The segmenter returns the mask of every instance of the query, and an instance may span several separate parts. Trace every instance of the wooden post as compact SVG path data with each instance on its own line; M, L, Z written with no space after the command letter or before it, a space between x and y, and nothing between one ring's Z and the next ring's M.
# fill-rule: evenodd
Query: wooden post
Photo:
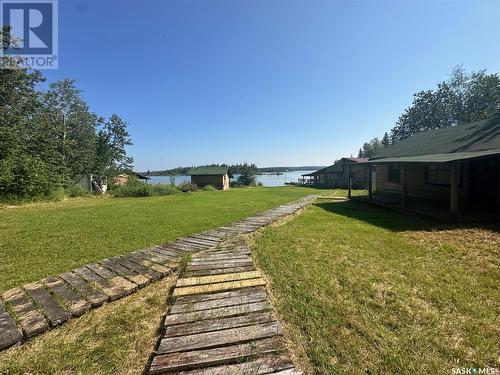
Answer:
M450 210L452 215L455 216L458 212L458 190L460 170L460 166L459 162L452 162L451 166L450 187Z
M404 163L402 166L401 174L402 194L402 205L405 209L407 205L407 179L406 166Z
M497 158L497 208L500 212L500 156L498 157Z
M351 171L351 167L349 164L348 169L348 198L351 198L352 192L352 178Z
M372 167L370 164L368 167L369 191L369 199L372 200L373 196L373 189L372 172Z

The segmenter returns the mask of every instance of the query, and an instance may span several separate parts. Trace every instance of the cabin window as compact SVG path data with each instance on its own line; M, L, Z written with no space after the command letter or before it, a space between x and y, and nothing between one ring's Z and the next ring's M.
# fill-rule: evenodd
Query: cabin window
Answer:
M388 180L389 182L398 183L400 182L400 167L399 165L389 164L388 171Z
M449 186L451 179L451 164L432 164L426 166L425 173L425 180L426 184L435 185L440 185Z

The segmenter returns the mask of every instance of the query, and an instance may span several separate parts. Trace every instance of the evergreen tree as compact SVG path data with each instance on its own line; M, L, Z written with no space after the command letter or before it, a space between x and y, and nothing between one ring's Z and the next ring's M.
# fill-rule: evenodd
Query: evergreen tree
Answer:
M241 185L249 186L251 185L255 185L256 179L255 173L254 169L253 169L247 165L243 165L240 171L240 173L241 173L237 180L237 183Z
M390 146L390 140L389 136L387 132L385 132L381 142L384 148L386 148Z

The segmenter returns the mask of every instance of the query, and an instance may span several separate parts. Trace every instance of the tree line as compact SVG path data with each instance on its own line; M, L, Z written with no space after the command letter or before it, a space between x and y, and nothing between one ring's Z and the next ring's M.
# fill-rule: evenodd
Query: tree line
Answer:
M102 179L112 176L121 171L131 170L133 159L127 155L126 147L132 143L125 121L115 114L108 118L104 118L90 111L74 81L69 78L51 83L46 89L40 88L45 79L41 72L24 69L1 69L0 74L0 199L9 200L48 198L66 188L73 186L81 174L93 174Z
M380 139L378 137L364 143L358 153L358 157L372 157L385 148L395 144L419 132L453 126L463 123L490 118L500 112L500 74L489 74L484 70L468 73L461 67L456 67L448 80L438 83L437 88L433 90L424 90L414 94L413 101L410 107L406 108L402 115L398 119L394 127Z
M200 167L228 167L231 174L242 174L243 170L244 172L250 171L256 174L259 172L259 168L254 164L243 163L241 164L209 164L196 166L186 167L179 167L171 169L162 170L156 171L148 171L142 173L148 176L170 176L183 175L187 174L190 169Z

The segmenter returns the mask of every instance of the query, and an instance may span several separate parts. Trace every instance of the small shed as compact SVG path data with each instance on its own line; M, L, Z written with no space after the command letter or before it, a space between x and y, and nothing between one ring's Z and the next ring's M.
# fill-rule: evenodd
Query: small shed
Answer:
M199 167L190 169L187 174L191 176L191 182L196 184L197 186L201 188L208 185L211 185L220 190L225 190L229 189L230 183L230 178L233 177L229 170L229 167L221 166L215 167Z

